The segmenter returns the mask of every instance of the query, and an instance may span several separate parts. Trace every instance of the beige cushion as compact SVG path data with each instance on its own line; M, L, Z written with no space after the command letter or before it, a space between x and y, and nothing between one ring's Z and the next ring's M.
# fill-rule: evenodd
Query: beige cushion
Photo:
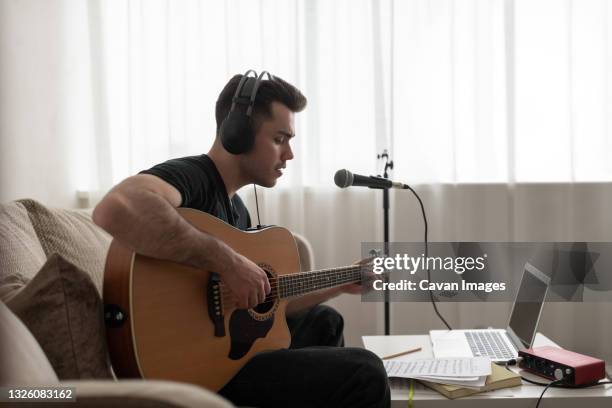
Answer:
M102 302L94 285L88 275L58 255L52 255L37 275L18 293L6 304L24 323L40 344L55 371L60 379L111 378L106 344Z
M19 385L52 384L57 383L58 379L47 358L36 340L20 320L6 307L4 303L0 302L0 385Z
M26 208L17 201L0 205L0 300L6 301L13 294L14 290L21 287L36 274L45 262L47 257L41 245L38 240L37 235L31 224Z
M299 234L293 233L294 238L297 246L300 259L300 265L301 271L310 271L314 269L314 253L310 243L306 238Z
M60 254L67 260L89 274L94 282L100 295L102 291L103 275L106 256L112 237L93 223L89 214L85 211L48 208L33 200L28 199L19 201L27 210L33 227L37 234L43 249L47 257L54 253Z

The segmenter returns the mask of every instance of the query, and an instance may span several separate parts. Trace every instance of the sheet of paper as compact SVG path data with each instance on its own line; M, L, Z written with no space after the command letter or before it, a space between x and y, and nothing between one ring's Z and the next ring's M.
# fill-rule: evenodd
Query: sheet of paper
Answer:
M388 360L382 361L389 377L414 378L428 376L447 377L460 380L466 377L477 377L486 376L491 374L491 362L489 358L485 357L477 357L473 358L456 358L434 359L427 359L412 361L400 361Z

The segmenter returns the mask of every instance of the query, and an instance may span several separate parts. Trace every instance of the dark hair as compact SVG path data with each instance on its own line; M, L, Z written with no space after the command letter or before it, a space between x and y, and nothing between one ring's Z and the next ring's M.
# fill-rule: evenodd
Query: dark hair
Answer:
M272 118L271 106L272 102L278 102L283 104L294 113L302 111L306 107L307 101L306 97L294 86L278 77L274 76L272 80L262 80L257 92L252 115L254 123L255 131L257 131L261 123L261 118ZM229 113L232 104L232 100L240 80L243 76L241 73L232 77L220 93L216 103L215 113L218 135L222 123Z

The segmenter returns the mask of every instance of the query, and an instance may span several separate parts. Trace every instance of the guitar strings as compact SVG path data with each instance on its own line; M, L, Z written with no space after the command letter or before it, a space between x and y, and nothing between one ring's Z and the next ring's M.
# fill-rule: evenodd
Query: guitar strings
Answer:
M331 286L323 286L312 291L327 289L335 286L339 286L343 284L355 283L359 281L359 279L355 279L355 277L348 278L350 277L344 277L349 280L342 279L337 281ZM223 287L226 285L220 284L223 286L221 296L225 304L227 300L232 300L232 298L235 298L235 294L228 288ZM279 298L278 293L273 293L273 289L278 289L274 286L269 294L265 297L263 302L257 304L260 305L272 302ZM296 294L291 294L285 297L289 297L296 296L305 294L307 293L294 293ZM295 287L285 287L290 292L294 289L299 289ZM319 282L322 283L329 283L329 281Z
M258 306L272 303L279 299L278 292L279 287L287 290L287 292L293 292L294 290L303 288L302 283L309 285L315 285L313 291L320 290L351 283L355 283L362 279L356 279L355 272L359 272L359 278L363 270L371 265L365 264L359 265L322 270L311 271L288 275L282 275L278 277L273 276L268 278L270 283L271 291ZM235 294L220 281L222 289L221 297L224 305L231 306L235 306L236 302ZM301 295L307 293L297 293L291 294L285 297L291 297ZM315 287L321 283L321 288ZM328 279L333 276L332 280Z
M352 275L350 276L345 276L341 278L332 280L325 279L315 280L309 281L305 283L308 285L314 285L313 289L318 289L317 287L319 284L321 289L328 288L340 285L346 283L355 282L361 280L361 276ZM277 289L280 287L288 290L301 289L309 289L309 286L304 287L301 283L289 282L283 282L286 284L280 283L270 284L271 290ZM227 286L223 283L219 283L224 287Z
M327 284L332 282L327 281L321 282L321 287L306 288L307 292L326 289L346 284L359 282L360 280L355 277L347 278L346 279L338 280L327 286ZM289 286L281 286L281 289L285 289L286 292L298 292L303 290L303 287L296 287L288 285ZM232 293L234 293L231 289L223 287L222 290L222 295L226 295ZM278 290L278 286L271 286L271 293Z
M313 278L311 275L317 274L314 279L324 279L330 276L337 276L343 268L337 268L339 269L325 270L312 271L306 272L302 272L295 274L281 275L278 277L271 276L268 280L271 282L285 278L286 279L292 279L298 281L303 280L301 281L306 281ZM362 269L366 269L361 266L356 266L354 267L348 267L341 273L353 273L359 271L360 273ZM323 272L327 274L320 274Z
M320 289L328 288L341 285L342 284L354 282L361 280L361 273L358 280L356 274L352 274L336 278L333 280L326 279L325 277L321 277L316 279L312 279L307 281L295 282L285 281L287 282L271 282L270 287L272 291L282 288L286 289L287 291L291 291L304 288L303 283L307 285L314 285L315 290L319 289L317 286L321 285ZM221 283L222 287L225 287L225 284Z
M284 276L292 276L296 277L305 276L310 274L329 273L327 272L336 273L343 270L348 271L350 271L360 269L368 265L355 265L353 266L348 266L336 268L325 269L309 271L304 272L300 272L288 275L281 275Z
M224 307L236 306L236 301L235 294L228 289L224 292L222 292L222 299ZM282 299L276 293L274 294L271 293L265 297L263 302L257 304L255 307L266 304L273 303L278 299ZM344 282L338 282L338 284L344 284L355 283L359 280L352 279ZM290 297L299 296L307 293L297 293L285 297ZM326 289L330 287L321 287L320 289Z
M288 281L284 282L275 282L270 285L271 290L278 289L279 287L284 288L290 291L294 289L303 289L304 287L301 283L305 283L308 285L315 285L315 290L317 285L321 285L320 289L328 288L340 285L345 283L356 282L361 280L361 275L357 275L353 274L344 276L330 280L323 277L317 279L299 282L292 282ZM224 290L227 285L222 282L219 283Z
M294 282L308 282L313 280L313 276L299 275L301 276L289 275L282 275L278 277L273 276L268 278L269 283L273 283L282 279L285 280L290 280ZM328 274L322 275L314 276L314 280L327 279L334 276L343 276L337 273L326 275ZM361 270L355 269L356 270L345 271L341 273L351 274L357 272L361 272Z
M331 281L328 276L321 276L313 278L301 279L293 279L287 280L287 277L293 278L293 275L282 275L278 278L271 277L267 279L270 283L271 289L279 287L281 285L298 287L296 286L303 283L308 284L316 284L333 283L332 286L341 281L348 278L354 278L357 271L354 271L349 274L343 275L339 277L335 277ZM284 282L279 281L285 277ZM223 282L219 284L224 285ZM361 276L361 273L358 275Z

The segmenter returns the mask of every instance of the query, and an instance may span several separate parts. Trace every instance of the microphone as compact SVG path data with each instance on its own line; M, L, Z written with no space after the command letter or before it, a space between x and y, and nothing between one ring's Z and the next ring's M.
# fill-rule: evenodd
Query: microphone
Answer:
M386 189L393 188L404 189L408 188L405 184L389 180L381 177L369 176L365 176L351 173L351 172L345 169L341 169L336 172L334 177L334 181L337 186L341 188L346 188L350 186L366 187L374 189Z

